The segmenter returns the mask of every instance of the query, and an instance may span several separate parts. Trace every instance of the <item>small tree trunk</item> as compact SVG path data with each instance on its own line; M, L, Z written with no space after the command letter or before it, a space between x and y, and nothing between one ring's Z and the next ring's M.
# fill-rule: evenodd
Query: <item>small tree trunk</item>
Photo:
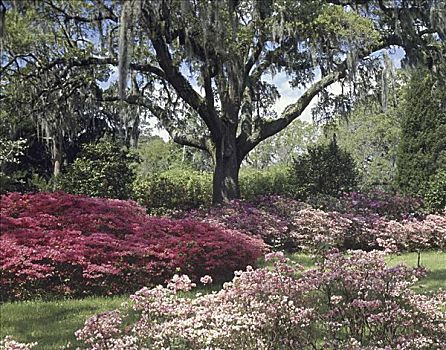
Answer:
M55 141L54 139L52 156L53 158L53 175L55 178L59 175L61 171L62 159L62 148L61 143L58 138Z
M237 155L235 132L227 132L224 134L221 140L216 146L215 167L213 177L213 203L215 204L229 201L230 200L240 198L239 175L240 164Z

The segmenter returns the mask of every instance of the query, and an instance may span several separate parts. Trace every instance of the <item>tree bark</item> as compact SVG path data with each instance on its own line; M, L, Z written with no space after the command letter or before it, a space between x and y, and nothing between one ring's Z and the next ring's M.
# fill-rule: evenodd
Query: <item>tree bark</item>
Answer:
M53 142L53 150L52 154L53 160L53 174L54 178L58 177L60 175L63 157L62 144L60 141L59 137L56 137L54 141Z
M213 177L213 203L215 204L229 201L230 200L240 198L239 175L239 171L241 162L238 156L234 126L226 126L220 140L216 143L215 152L215 165Z

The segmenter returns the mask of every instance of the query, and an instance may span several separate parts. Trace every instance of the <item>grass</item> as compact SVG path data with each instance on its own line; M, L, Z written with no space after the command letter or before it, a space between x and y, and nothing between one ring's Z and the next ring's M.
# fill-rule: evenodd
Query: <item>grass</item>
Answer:
M441 288L446 289L446 252L422 252L421 254L420 265L426 268L428 272L426 276L418 281L413 288L414 291L418 293L424 293L433 291ZM413 267L417 267L417 253L407 253L399 255L390 255L386 260L389 265L404 264Z
M420 266L427 268L427 275L415 284L412 289L418 293L428 293L440 289L446 289L446 252L421 252ZM394 266L400 264L404 264L413 267L417 267L418 259L417 253L405 253L403 254L391 254L385 259L389 266ZM315 267L312 259L307 255L299 253L296 253L289 256L288 257L295 262L300 264L307 268Z
M7 335L12 335L17 340L23 342L38 342L38 345L32 350L47 350L58 349L69 342L75 343L74 331L82 327L86 319L91 316L98 313L118 308L128 297L94 297L77 300L73 299L53 301L33 301L6 303L0 306L0 340Z
M49 350L58 349L69 341L75 345L74 332L82 326L88 317L101 312L118 308L128 298L122 297L85 298L80 300L34 301L7 303L0 306L0 339L7 335L13 335L16 340L24 342L39 342L33 350ZM422 252L421 257L421 265L428 269L428 275L417 283L413 290L423 293L436 290L440 288L446 289L446 253L436 252ZM392 255L387 258L388 265L395 265L401 263L411 266L417 266L417 253L407 253L399 255ZM308 255L300 254L294 254L289 257L296 262L308 268L314 266L312 259Z

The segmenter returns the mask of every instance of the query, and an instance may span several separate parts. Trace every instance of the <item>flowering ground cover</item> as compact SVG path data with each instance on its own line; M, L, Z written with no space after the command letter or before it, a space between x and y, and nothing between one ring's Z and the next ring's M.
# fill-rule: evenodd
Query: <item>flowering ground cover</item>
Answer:
M20 300L38 297L100 295L114 295L133 292L144 286L163 283L177 272L188 274L194 281L204 274L211 274L217 282L231 279L233 271L254 264L263 253L264 245L262 241L235 230L226 229L190 219L180 220L147 216L144 209L134 202L72 195L60 193L17 194L13 193L1 197L0 227L1 233L0 248L0 280L2 287L0 296L2 300Z
M7 335L13 335L15 339L28 343L38 342L34 350L55 350L69 341L75 343L74 331L81 328L87 318L101 312L117 308L127 297L100 297L70 300L21 302L7 303L0 306L1 316L0 339ZM442 288L446 289L446 254L439 252L422 252L421 262L428 270L427 276L415 283L413 291L430 293ZM385 258L388 264L394 266L401 262L415 267L417 263L417 256L413 253L407 253L399 255L392 254ZM314 263L310 256L303 254L297 253L289 256L292 260L309 268L314 267ZM189 292L191 296L196 292Z

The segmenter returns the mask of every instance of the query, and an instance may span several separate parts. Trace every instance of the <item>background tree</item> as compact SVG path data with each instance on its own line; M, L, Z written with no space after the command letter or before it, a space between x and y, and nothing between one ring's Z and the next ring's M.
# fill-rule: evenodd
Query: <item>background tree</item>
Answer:
M396 163L398 144L400 140L401 128L397 113L395 106L383 111L380 104L371 102L372 103L362 104L355 107L354 110L347 120L343 119L339 121L336 130L338 145L352 156L357 166L360 178L360 187L364 189L379 188L386 190L394 190L396 187L396 174L397 170Z
M2 63L2 71L13 86L23 86L24 98L15 100L10 92L3 97L18 108L17 100L28 100L45 131L50 130L55 174L60 163L62 139L76 136L82 129L74 128L76 118L96 116L108 124L117 123L126 140L137 140L137 127L142 114L147 113L157 117L175 142L201 149L209 153L214 161L213 191L214 203L240 196L238 174L242 161L257 145L285 128L298 117L317 94L322 96L319 110L330 116L328 105L346 107L346 98L332 98L325 89L337 81L351 85L350 94L362 91L361 83L371 81L366 75L379 71L379 55L371 54L395 44L404 47L409 57L422 61L434 60L442 51L444 8L440 1L399 2L389 5L381 1L312 0L308 1L262 0L217 1L131 0L125 2L96 0L74 2L43 0L36 4L22 2L19 7L6 13L7 23L26 18L22 31L33 28L40 40L29 40L28 45L14 46L9 44L7 24L5 47L6 56ZM292 86L305 88L304 94L277 116L272 108L278 96L277 88L264 77L279 70L285 70ZM98 80L108 81L112 75L110 65L118 66L119 84L99 84Z
M200 171L212 171L212 160L207 153L187 146L182 146L170 141L164 141L160 136L146 136L141 138L137 149L140 161L137 167L137 172L139 176L145 177L157 173L173 169L188 169Z
M425 71L414 72L405 90L405 101L401 109L401 124L402 130L397 162L398 172L397 179L399 187L406 193L423 196L428 186L430 179L438 172L446 169L446 88L442 80L437 76Z

